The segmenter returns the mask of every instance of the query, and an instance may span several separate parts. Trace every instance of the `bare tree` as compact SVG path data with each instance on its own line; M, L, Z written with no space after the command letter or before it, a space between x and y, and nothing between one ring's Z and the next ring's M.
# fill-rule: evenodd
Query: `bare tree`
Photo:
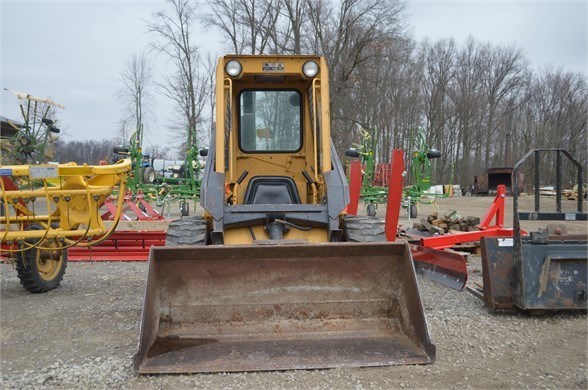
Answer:
M514 113L512 126L517 128L519 132L514 132L514 150L525 151L532 148L565 148L586 168L588 164L588 139L586 131L588 116L588 92L586 76L582 74L550 69L546 69L534 77L529 85L525 87L521 94L521 108ZM541 175L544 184L553 184L555 179L553 166L554 160L550 159L542 163L545 168ZM568 165L563 173L574 180L575 168Z
M116 140L121 146L127 144L133 131L133 125L129 125L129 121L126 119L121 119L119 122L119 127L118 132L119 136ZM136 130L136 125L135 128Z
M154 14L152 23L148 27L148 31L154 35L152 46L155 50L167 56L175 66L174 74L165 78L164 82L159 85L163 94L176 103L176 110L180 115L180 120L176 127L177 132L183 136L182 146L188 148L197 147L197 126L202 119L201 114L209 95L208 84L204 81L205 77L200 73L200 58L197 47L192 43L192 28L196 21L197 12L195 4L188 0L168 0L170 10L163 10Z
M490 163L491 152L496 130L496 123L499 106L512 94L517 94L520 89L526 80L527 72L527 61L521 50L513 46L500 46L493 48L488 43L486 46L487 55L485 59L485 70L483 78L483 88L486 95L488 115L486 123L486 128L484 154L484 160L486 164Z
M111 155L113 147L116 146L116 141L109 139L105 139L101 140L74 141L68 142L61 140L57 142L55 150L56 152L55 157L57 161L64 162L75 162L79 164L97 164L102 160L107 160L110 155Z
M335 3L324 0L307 0L308 27L307 33L303 38L304 45L309 51L326 56L330 70L332 129L337 147L340 151L349 145L339 144L354 126L354 120L349 109L355 105L354 97L357 93L358 74L362 68L370 68L373 64L370 60L383 55L382 48L390 41L401 39L403 30L399 18L404 6L398 1L374 0L345 0ZM377 82L363 87L376 89Z
M214 27L219 29L224 37L230 42L228 50L235 54L239 54L243 53L245 45L244 34L245 36L244 26L240 23L239 12L239 5L237 1L224 0L222 1L214 1L206 0L210 12L206 14L202 17L203 22L206 27Z
M303 29L308 19L307 15L308 9L308 4L306 0L284 0L283 3L284 9L283 14L286 20L285 26L281 32L278 29L273 36L273 41L275 44L275 51L288 52L294 54L301 54L302 52Z
M165 160L168 159L169 155L169 148L166 147L160 144L157 144L153 145L149 145L146 149L147 153L146 154L150 156L151 159L161 159Z
M128 122L134 122L135 127L135 131L142 130L147 121L154 118L152 109L153 101L153 96L151 92L153 73L153 69L145 53L133 54L127 62L126 66L121 73L121 79L122 85L118 93L119 98L124 105L123 119L121 125L121 134L126 143L129 134L125 134Z
M387 161L392 147L409 148L412 131L418 126L426 127L428 144L442 149L443 158L435 163L435 179L439 182L456 182L466 186L471 183L474 175L484 172L486 168L503 163L506 134L513 135L513 160L533 146L561 146L569 149L586 161L586 124L588 96L585 75L550 71L533 77L524 54L515 46L494 45L477 41L471 37L459 48L452 39L420 43L407 35L402 20L404 3L393 0L223 0L218 2L207 0L209 12L204 19L205 26L219 28L234 53L312 53L326 57L330 71L331 112L334 141L339 150L359 141L359 128L375 130L377 161Z
M483 68L484 64L481 55L481 46L471 35L466 41L464 46L459 51L456 58L456 66L454 82L449 92L456 113L457 141L452 159L456 172L457 182L464 186L470 183L468 178L473 177L473 171L470 162L474 155L473 150L473 142L476 133L480 128L483 115L481 113L484 109L484 100L481 89Z
M236 54L266 54L279 17L279 8L282 4L281 0L276 1L268 0L221 0L217 1L207 0L209 11L203 18L204 24L209 27L216 27L230 43L230 49Z

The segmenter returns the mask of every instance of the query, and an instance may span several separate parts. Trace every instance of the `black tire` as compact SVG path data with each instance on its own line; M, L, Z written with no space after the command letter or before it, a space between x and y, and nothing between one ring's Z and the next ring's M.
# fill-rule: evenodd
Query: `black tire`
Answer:
M374 203L370 203L367 205L367 209L366 212L367 216L371 217L375 217L376 215L376 206Z
M153 184L155 181L156 176L155 173L154 169L151 167L145 167L143 170L143 182L147 184Z
M416 204L411 204L409 208L410 218L417 218L418 214L418 209Z
M113 153L123 155L128 155L129 153L129 149L125 147L114 147L113 149Z
M64 276L67 265L67 250L60 250L50 251L42 249L44 248L58 248L62 245L56 240L50 241L45 239L39 246L29 250L25 250L17 253L16 260L16 267L18 278L25 289L32 293L43 293L57 288ZM37 230L42 230L41 226L33 226L32 229ZM30 244L35 244L37 240L26 241Z
M197 245L206 245L208 233L207 221L202 216L196 216L189 218L184 218L172 221L169 225L166 235L166 241L165 246Z
M348 216L344 218L345 227L344 225L345 236L345 240L349 242L382 242L386 241L385 227L384 222L376 218L367 216Z
M180 210L182 217L186 217L189 216L189 204L187 201L184 201L180 202Z

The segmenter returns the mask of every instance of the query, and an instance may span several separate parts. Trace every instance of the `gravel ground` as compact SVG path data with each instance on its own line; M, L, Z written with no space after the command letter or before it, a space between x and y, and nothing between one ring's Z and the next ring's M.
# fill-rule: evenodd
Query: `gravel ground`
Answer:
M11 264L0 264L0 387L17 389L42 388L107 388L144 389L199 388L256 389L297 388L370 389L405 388L588 388L588 329L585 313L549 314L539 318L516 313L491 314L487 311L480 300L465 291L459 292L419 277L420 294L424 304L430 335L437 348L437 359L432 365L226 374L138 376L132 370L132 356L136 351L147 264L142 262L112 263L70 263L61 287L46 294L30 295L20 285ZM470 256L470 284L481 279L479 258ZM587 224L581 223L574 229L584 231ZM484 209L490 200L486 199L479 208Z
M437 359L433 365L393 367L227 374L139 376L134 374L131 363L136 348L146 269L146 263L131 262L127 263L71 263L61 288L45 294L35 295L23 291L10 264L0 265L1 281L1 387L18 389L29 388L243 388L347 388L356 389L401 388L587 388L587 328L585 314L560 314L543 317L530 317L519 314L489 314L478 299L466 292L459 292L419 278L421 297L424 303L431 337L437 348ZM479 263L472 261L470 282L479 278Z

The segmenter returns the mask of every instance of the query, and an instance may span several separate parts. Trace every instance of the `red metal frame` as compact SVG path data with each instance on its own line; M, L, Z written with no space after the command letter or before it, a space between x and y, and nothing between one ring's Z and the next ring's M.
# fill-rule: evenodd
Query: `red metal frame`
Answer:
M467 275L466 258L458 253L415 245L410 245L411 253L417 269L428 277L454 289L462 290L467 280ZM400 149L393 149L391 160L391 167L388 171L389 176L387 180L388 186L388 197L386 213L385 233L387 241L392 242L396 240L405 174L404 151Z
M392 164L386 163L381 163L376 165L375 169L373 185L383 187L388 187L390 181L389 181L391 173L390 174Z
M483 237L513 237L513 230L511 229L492 228L482 231L464 232L431 237L421 238L421 245L425 247L440 249L450 248L455 245L465 243L478 241Z
M140 190L135 196L131 191L126 191L124 198L124 203L121 215L121 218L128 221L132 221L136 220L145 221L162 220L165 218L147 202L144 197L144 195ZM109 198L105 201L104 205L107 209L107 211L101 215L102 220L113 220L116 213L116 206L113 199ZM132 218L125 213L130 210L135 214L135 218ZM145 211L141 210L137 205L137 203L141 204L144 207Z
M144 261L148 260L150 250L151 246L165 246L165 231L144 231L116 231L107 239L96 246L92 247L87 247L75 246L68 249L68 261Z
M398 227L399 216L401 205L402 193L404 186L404 175L405 170L404 157L404 151L400 149L393 149L391 161L392 161L392 167L389 172L387 204L385 226L385 230L387 241L394 242L396 238Z
M487 210L478 227L480 230L484 230L498 228L503 228L504 224L505 199L506 195L506 189L505 185L497 185L497 194L492 204L488 210ZM495 225L490 225L494 219L495 219Z
M97 245L92 247L75 246L68 248L68 261L76 262L79 261L147 261L148 259L151 246L164 246L166 231L142 231L117 231L111 234L109 238ZM0 249L7 250L12 250L16 249L16 244L9 245L3 242ZM0 258L9 257L10 253L6 252L0 251Z
M455 245L465 243L478 241L483 237L512 237L514 233L513 229L503 229L504 223L505 202L506 190L505 185L499 185L497 189L497 195L478 226L479 231L455 233L431 237L421 238L421 244L423 247L440 249L449 248ZM496 224L490 225L494 219Z
M357 215L362 183L362 168L360 160L355 160L351 163L350 170L349 186L350 194L350 201L347 207L347 214L352 215Z

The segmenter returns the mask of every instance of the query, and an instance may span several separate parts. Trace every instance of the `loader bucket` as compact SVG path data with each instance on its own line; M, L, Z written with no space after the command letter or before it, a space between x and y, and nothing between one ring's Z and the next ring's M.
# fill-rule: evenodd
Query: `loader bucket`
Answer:
M254 371L413 364L431 363L435 356L435 347L430 341L408 245L399 243L338 243L327 244L177 247L152 247L140 333L139 348L134 360L136 371L140 373L177 373Z

